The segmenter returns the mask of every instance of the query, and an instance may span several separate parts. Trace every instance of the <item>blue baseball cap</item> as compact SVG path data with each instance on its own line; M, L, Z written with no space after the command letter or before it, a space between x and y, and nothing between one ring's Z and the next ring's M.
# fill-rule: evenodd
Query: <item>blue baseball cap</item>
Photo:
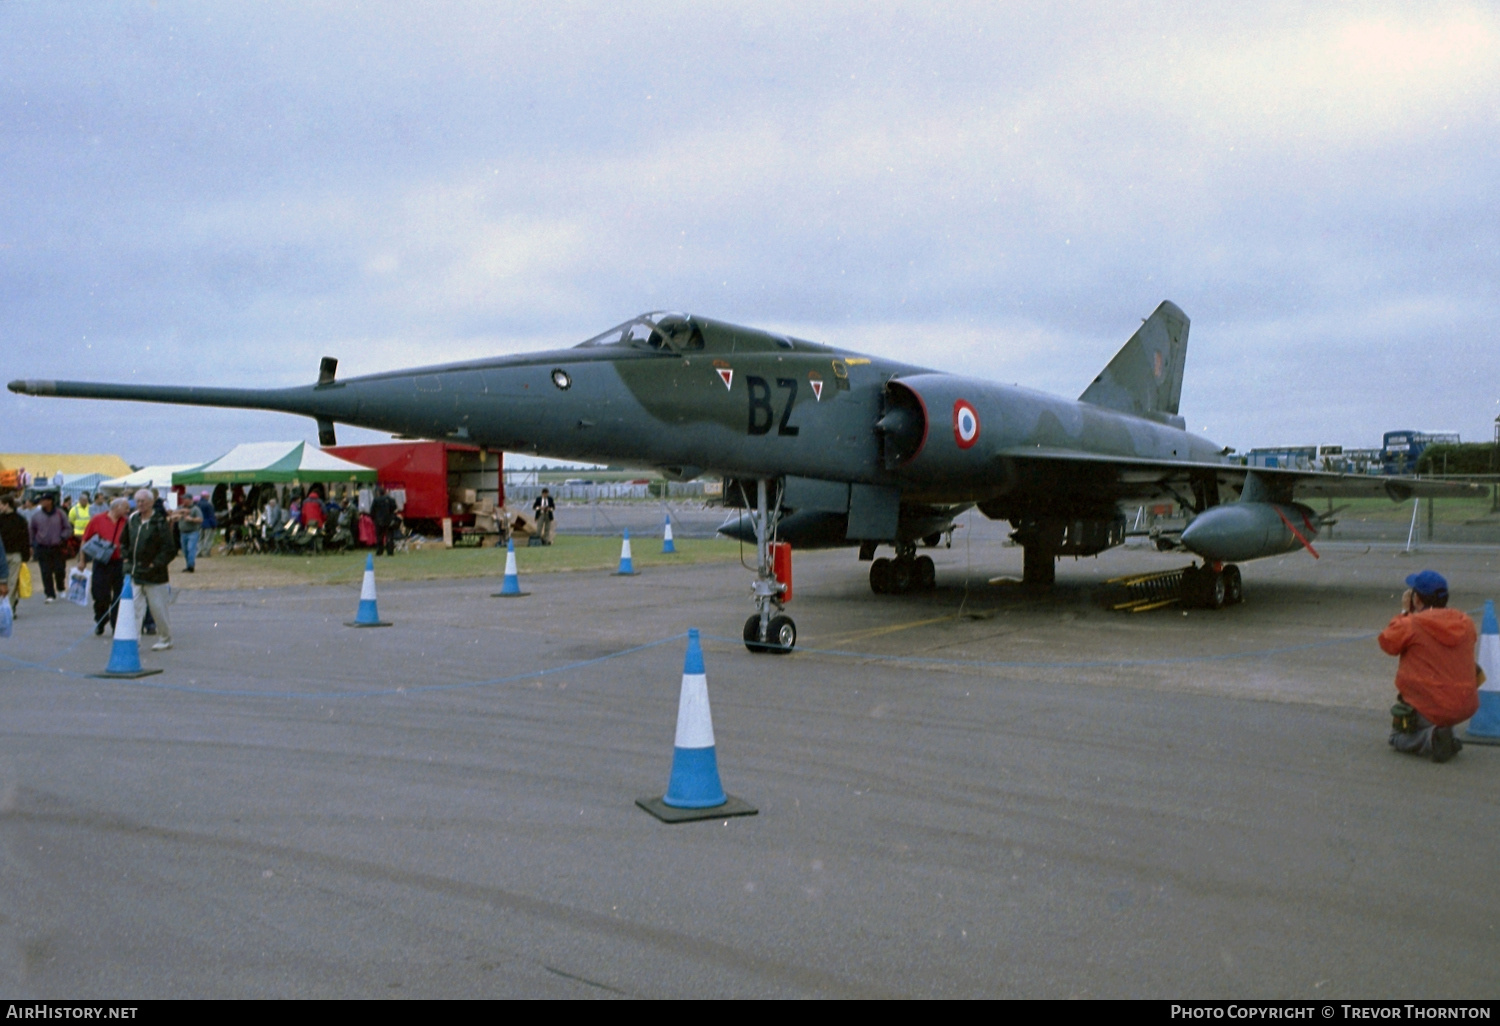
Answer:
M1424 599L1444 599L1448 597L1448 583L1443 576L1432 570L1425 570L1406 577L1406 585Z

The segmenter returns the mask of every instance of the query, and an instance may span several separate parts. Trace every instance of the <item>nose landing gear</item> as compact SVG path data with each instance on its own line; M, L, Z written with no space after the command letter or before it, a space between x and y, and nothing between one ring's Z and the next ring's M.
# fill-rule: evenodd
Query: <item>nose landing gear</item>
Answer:
M770 552L773 512L769 509L767 480L759 479L756 483L757 500L755 522L757 558L756 577L752 585L752 593L758 611L744 624L743 637L747 650L753 653L786 654L795 646L797 631L793 620L784 614L782 594L787 588L775 577Z

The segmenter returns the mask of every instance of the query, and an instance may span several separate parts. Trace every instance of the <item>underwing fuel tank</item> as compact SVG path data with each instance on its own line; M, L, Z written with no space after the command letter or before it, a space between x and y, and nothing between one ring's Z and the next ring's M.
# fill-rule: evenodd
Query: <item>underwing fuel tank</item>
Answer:
M1308 507L1298 504L1282 504L1253 501L1240 501L1210 508L1199 514L1182 532L1180 540L1183 547L1209 560L1224 562L1246 561L1290 552L1306 546L1316 537L1319 524L1318 516Z
M859 544L847 538L848 520L847 514L808 510L793 512L781 518L776 529L776 539L791 544L794 551L846 547ZM716 530L718 534L752 544L756 541L754 519L749 511L734 513Z

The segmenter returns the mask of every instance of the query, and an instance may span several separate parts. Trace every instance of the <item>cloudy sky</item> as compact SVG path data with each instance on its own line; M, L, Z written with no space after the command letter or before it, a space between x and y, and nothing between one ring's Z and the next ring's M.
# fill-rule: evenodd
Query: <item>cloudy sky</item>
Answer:
M1500 10L1495 4L807 3L48 3L0 2L0 376L277 386L313 381L320 355L339 356L341 375L572 344L645 309L679 309L1075 396L1162 298L1175 300L1193 320L1182 409L1192 429L1230 446L1311 442L1374 445L1388 428L1459 429L1466 440L1490 439L1500 399ZM274 415L3 395L0 451L114 451L134 463L208 460L241 440L316 437L311 421Z

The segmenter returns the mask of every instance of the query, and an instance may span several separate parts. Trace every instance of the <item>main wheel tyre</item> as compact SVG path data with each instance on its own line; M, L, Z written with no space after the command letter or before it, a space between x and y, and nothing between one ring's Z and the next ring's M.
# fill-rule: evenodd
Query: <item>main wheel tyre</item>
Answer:
M1181 591L1181 604L1186 608L1200 608L1206 605L1206 597L1205 576L1208 570L1191 565L1182 572Z
M784 615L778 615L770 620L767 643L765 651L775 654L787 654L795 646L797 635L795 624L791 618Z
M891 590L897 594L905 594L911 591L916 578L914 561L903 559L898 559L891 564Z
M1227 595L1227 585L1224 573L1210 571L1204 582L1204 595L1206 607L1212 609L1222 609L1226 603Z
M874 560L871 566L869 577L872 591L877 594L888 594L892 592L892 560L883 557Z
M1239 604L1243 599L1243 591L1241 575L1238 567L1234 565L1227 565L1223 571L1227 605Z
M930 557L924 555L917 558L915 562L915 575L917 589L921 591L931 591L935 589L935 563Z

